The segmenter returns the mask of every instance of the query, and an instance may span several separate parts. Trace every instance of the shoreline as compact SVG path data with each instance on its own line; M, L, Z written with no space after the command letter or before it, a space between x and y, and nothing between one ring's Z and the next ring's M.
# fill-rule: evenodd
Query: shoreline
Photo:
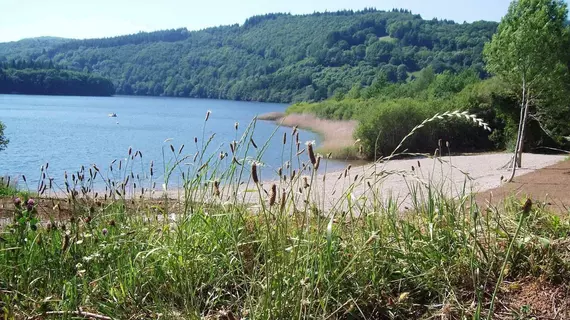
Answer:
M305 177L309 178L314 189L319 191L307 196L300 193L301 197L295 200L296 205L303 206L303 198L310 203L318 204L320 210L324 213L358 210L371 205L366 199L378 198L380 207L388 204L391 200L399 211L406 211L414 207L412 189L417 191L429 185L436 188L444 197L456 198L471 194L475 196L480 205L485 205L490 195L496 193L500 196L525 196L524 191L517 191L521 184L529 184L527 180L517 181L519 177L567 161L566 156L558 155L524 154L526 163L522 169L517 170L515 184L506 184L501 181L510 171L501 168L511 157L512 153L495 153L497 154L469 155L433 158L392 160L384 163L372 163L361 165L349 166L343 170L335 170L317 174L314 180L310 180L310 173L304 171L293 181L284 180L275 175L265 177L259 184L260 190L266 190L274 184L280 190L297 190L307 183ZM255 190L255 184L249 183L231 186L225 184L234 191L225 194L223 201L231 201L235 190L238 199L255 211L261 201L266 201L265 196L260 199L260 195L250 190ZM166 191L162 190L147 193L142 199L160 204L173 200L172 206L183 199L184 189L174 188ZM64 193L55 191L39 198L48 211L54 204L69 198ZM11 201L9 197L0 202L0 226L7 221ZM214 199L212 194L204 189L200 196L202 201L208 202ZM349 195L357 205L348 206L343 200ZM139 198L137 194L127 194L124 200L133 200ZM84 201L79 196L78 201Z
M346 121L321 119L311 114L302 114L296 113L290 114L286 114L282 112L270 112L257 117L258 120L275 122L278 125L289 127L297 127L301 129L313 132L319 135L321 142L317 147L317 151L323 154L332 153L332 159L341 160L364 160L359 156L354 135L358 122L354 120Z

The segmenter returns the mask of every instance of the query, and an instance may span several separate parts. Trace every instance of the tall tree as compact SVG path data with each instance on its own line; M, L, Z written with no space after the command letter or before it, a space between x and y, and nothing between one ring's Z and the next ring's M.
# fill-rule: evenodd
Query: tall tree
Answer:
M565 23L567 18L567 5L561 0L519 0L512 2L506 15L502 20L498 28L498 32L493 36L492 41L485 46L484 53L488 71L502 78L518 91L520 107L521 111L511 175L508 181L513 181L517 166L521 166L525 133L530 105L537 107L537 102L548 89L549 83L560 80L564 70L564 43L566 35Z

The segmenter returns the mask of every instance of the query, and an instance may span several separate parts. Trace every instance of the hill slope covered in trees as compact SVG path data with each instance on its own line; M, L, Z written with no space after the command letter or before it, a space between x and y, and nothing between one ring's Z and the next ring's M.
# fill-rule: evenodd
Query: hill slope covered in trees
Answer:
M430 65L437 74L446 70L459 71L472 67L483 74L482 52L484 45L496 30L497 24L493 22L479 22L459 24L451 21L425 20L402 9L389 12L367 9L359 12L346 11L305 15L273 14L252 17L242 25L221 26L193 32L181 29L142 33L111 38L80 40L50 39L24 46L18 42L0 44L0 61L8 62L12 59L23 59L38 62L52 61L56 65L78 71L87 71L112 79L118 94L153 95L285 102L298 101L318 101L350 90L354 85L369 86L381 74L385 74L390 82L401 82L414 76L416 72Z
M55 66L50 62L46 63L19 61L14 61L11 63L0 63L0 94L9 94L13 93L24 94L53 95L72 95L95 96L111 96L116 92L113 84L110 80L96 74L65 70Z

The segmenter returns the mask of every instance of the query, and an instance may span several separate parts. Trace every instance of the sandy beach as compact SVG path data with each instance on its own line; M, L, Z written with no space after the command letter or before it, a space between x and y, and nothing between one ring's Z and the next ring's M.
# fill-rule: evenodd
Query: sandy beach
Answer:
M455 198L468 194L483 192L503 185L502 178L509 176L510 171L502 168L513 156L509 153L493 153L476 155L444 157L433 159L428 158L408 160L394 160L383 163L376 163L350 168L350 170L332 172L317 175L311 180L308 171L299 179L293 181L280 179L268 180L260 183L268 193L272 185L276 183L278 190L295 190L298 206L306 202L315 204L322 212L333 212L352 211L358 214L359 208L365 207L387 205L389 200L393 200L400 210L407 210L414 206L412 192L417 193L417 198L424 198L429 186L446 197ZM555 164L567 158L563 155L523 154L523 168L517 170L517 177ZM257 194L249 192L245 197L249 203L259 203ZM305 190L305 178L312 186L310 195ZM371 203L372 199L381 199L384 203ZM345 201L348 196L352 201ZM351 202L352 208L348 207Z

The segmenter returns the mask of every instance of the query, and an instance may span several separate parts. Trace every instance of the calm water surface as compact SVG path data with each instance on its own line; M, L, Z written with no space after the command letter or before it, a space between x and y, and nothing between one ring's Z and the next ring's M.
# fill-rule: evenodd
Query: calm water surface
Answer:
M31 189L40 178L40 167L49 161L49 175L57 181L62 181L64 172L76 172L82 165L87 167L94 163L101 167L107 167L115 159L126 159L129 147L142 152L145 166L153 159L158 176L164 174L162 163L162 150L170 151L170 143L177 149L185 143L184 154L194 154L197 149L194 143L194 137L198 137L200 145L204 130L206 139L213 133L217 133L208 152L214 154L222 150L229 153L228 143L239 138L255 116L268 112L285 110L286 105L265 103L212 100L143 97L83 97L0 95L0 119L7 127L6 135L10 140L8 148L0 153L0 176L26 176ZM291 128L279 128L272 122L258 121L254 134L254 139L260 147L278 129L262 158L267 168L276 169L284 163L281 140L284 132L291 133ZM314 133L303 131L300 136L303 141L319 139ZM344 167L342 162L328 161L328 170ZM211 110L211 116L204 129L204 119L207 110ZM234 126L235 121L240 124L237 136ZM108 117L109 113L117 113L117 118Z

